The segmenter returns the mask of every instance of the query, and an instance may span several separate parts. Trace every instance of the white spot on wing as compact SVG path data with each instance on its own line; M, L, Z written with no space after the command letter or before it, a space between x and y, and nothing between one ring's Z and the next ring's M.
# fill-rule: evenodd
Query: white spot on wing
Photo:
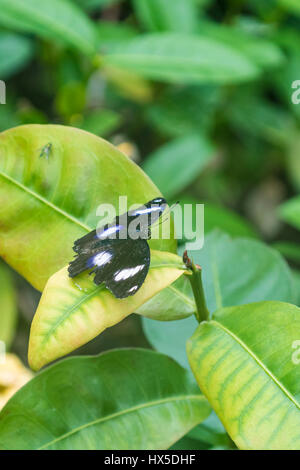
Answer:
M128 292L130 292L128 293L134 292L138 289L138 285L133 286L132 288L130 288Z
M139 265L133 268L127 268L120 271L114 276L114 280L117 281L125 280L136 275L136 274L144 268L144 265Z
M157 211L161 211L161 207L149 207L151 208L147 208L133 211L134 213L134 215L141 215Z
M106 238L115 233L119 231L124 227L117 225L108 228L104 230L100 233L97 233L97 237L100 239Z
M112 257L112 254L108 252L102 252L94 256L93 260L93 264L98 266L102 266L108 263Z

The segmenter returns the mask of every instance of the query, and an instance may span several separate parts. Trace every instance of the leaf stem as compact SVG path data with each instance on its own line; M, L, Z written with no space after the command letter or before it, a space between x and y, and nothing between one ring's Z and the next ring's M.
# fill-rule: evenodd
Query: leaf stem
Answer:
M192 275L188 276L190 281L194 296L196 305L196 309L195 316L199 324L200 323L209 320L209 312L207 308L203 286L202 279L202 270L200 266L194 264L194 263L188 256L186 250L183 256L183 260L186 266L192 273Z

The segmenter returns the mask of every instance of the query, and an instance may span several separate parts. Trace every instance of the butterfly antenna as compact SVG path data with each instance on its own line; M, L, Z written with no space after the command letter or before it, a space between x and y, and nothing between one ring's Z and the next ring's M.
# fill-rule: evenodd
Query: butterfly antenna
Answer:
M176 202L170 206L168 210L163 214L164 216L164 217L168 215L174 207L179 204L179 201ZM154 222L154 224L150 227L154 227L155 225L159 225L158 226L163 224L167 219L168 218L163 218L160 220L159 218L158 221Z

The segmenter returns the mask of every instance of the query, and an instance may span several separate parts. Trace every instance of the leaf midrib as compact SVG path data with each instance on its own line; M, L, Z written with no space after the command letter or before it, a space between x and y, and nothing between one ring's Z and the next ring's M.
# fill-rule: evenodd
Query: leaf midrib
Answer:
M5 173L0 170L0 176L7 180L18 187L20 189L26 192L31 196L38 200L59 214L65 217L88 232L89 232L93 229L91 227L85 224L78 219L57 206L42 196L21 183Z
M87 302L102 290L105 288L104 284L99 285L101 286L96 287L93 291L88 294L84 295L79 301L72 305L72 307L68 309L64 312L63 316L60 317L58 322L55 323L45 335L42 341L42 345L45 345L48 341L52 334L58 329L60 325L66 321L73 313L78 311L80 309L81 305Z
M296 399L291 394L275 375L269 370L257 356L241 339L228 329L222 324L215 320L211 320L210 324L213 324L223 330L227 334L243 348L249 355L261 368L269 377L281 390L300 411L300 405Z
M210 68L216 65L211 62L200 60L194 60L194 58L188 58L180 56L158 55L153 54L129 53L110 53L106 55L107 62L115 62L125 64L132 62L127 66L129 67L137 65L139 66L145 64L145 60L147 60L146 68L149 64L150 61L150 67L154 65L160 65L165 64L165 60L168 59L167 66L176 67L184 65L185 66L194 67L193 72L199 72L199 66L202 73L203 67L206 66ZM232 70L232 67L226 67L226 71L228 70ZM180 71L179 75L183 73Z
M171 285L166 288L174 292L177 297L181 298L184 302L194 309L195 309L195 303L193 300L178 289Z
M101 284L92 291L85 295L77 302L65 311L63 316L59 318L59 321L54 324L44 337L41 344L45 345L48 341L52 334L57 330L60 325L66 321L72 314L77 312L80 309L81 305L87 302L92 298L97 295L100 291L105 289L105 285ZM173 268L179 269L181 268L171 263L165 264L161 264L163 263L150 266L149 270L155 269L166 268ZM183 272L185 268L182 267Z
M109 420L110 419L114 419L127 414L136 412L143 409L161 405L165 403L170 403L178 401L189 401L193 400L198 401L202 401L206 399L200 395L186 395L184 396L177 396L144 403L135 406L106 416L77 427L61 436L38 448L37 450L41 450L46 448L71 436L79 432L92 426L94 426Z

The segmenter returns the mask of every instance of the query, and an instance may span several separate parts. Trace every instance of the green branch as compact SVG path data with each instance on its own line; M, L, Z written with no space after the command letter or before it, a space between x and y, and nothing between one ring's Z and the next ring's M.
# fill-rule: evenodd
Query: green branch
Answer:
M202 270L200 266L194 264L192 260L188 256L186 250L183 256L183 260L186 266L192 273L189 277L195 300L196 305L196 309L195 316L198 322L207 321L209 320L209 312L207 308L203 286L202 279Z

